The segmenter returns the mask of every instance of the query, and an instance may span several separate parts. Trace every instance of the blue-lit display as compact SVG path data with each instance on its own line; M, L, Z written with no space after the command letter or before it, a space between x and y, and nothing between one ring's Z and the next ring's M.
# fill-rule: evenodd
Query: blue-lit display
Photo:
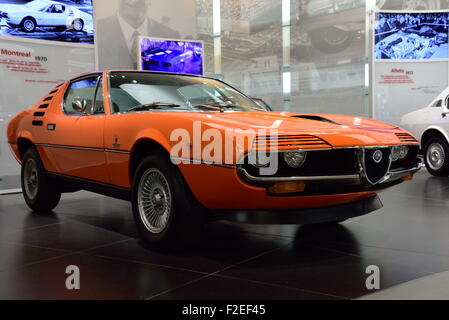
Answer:
M37 39L83 43L94 43L93 17L92 0L63 0L59 1L41 0L25 1L27 0L0 0L0 35Z
M195 41L175 40L166 40L147 38L141 38L141 60L140 62L142 70L158 71L189 74L198 75L203 75L203 43Z
M375 25L375 50L374 54L376 59L423 59L448 58L448 12L404 13L380 12L376 14Z

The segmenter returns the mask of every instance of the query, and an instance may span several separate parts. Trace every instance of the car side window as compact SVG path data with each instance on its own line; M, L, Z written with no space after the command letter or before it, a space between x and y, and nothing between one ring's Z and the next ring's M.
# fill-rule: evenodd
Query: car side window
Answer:
M77 114L79 115L81 113L76 112L73 106L73 104L76 100L83 99L85 100L85 114L93 114L93 101L95 93L97 82L99 77L97 75L96 77L79 80L71 83L69 88L66 93L64 101L64 110L66 114L72 115Z
M440 100L442 99L438 100L431 106L434 107L441 107L442 105L442 100Z

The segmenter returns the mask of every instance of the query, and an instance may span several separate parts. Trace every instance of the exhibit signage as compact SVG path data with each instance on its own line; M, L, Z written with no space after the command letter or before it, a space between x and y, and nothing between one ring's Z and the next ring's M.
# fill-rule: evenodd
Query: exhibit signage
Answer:
M412 12L396 11L382 11L374 13L373 61L373 114L374 118L399 125L402 115L425 107L442 91L448 86L449 50L448 43L449 15L448 11L416 11Z
M405 114L425 107L439 94L448 86L448 62L444 61L434 61L422 63L406 62L399 63L391 61L389 62L376 64L375 82L374 83L375 118L382 121L386 121L395 124L399 124L401 117Z
M10 117L20 111L30 106L58 83L78 74L94 70L94 48L85 48L66 46L56 46L51 43L45 44L39 44L27 41L15 41L11 40L0 41L0 85L2 94L0 96L0 164L0 177L18 174L19 167L14 159L10 155L6 139L6 125Z

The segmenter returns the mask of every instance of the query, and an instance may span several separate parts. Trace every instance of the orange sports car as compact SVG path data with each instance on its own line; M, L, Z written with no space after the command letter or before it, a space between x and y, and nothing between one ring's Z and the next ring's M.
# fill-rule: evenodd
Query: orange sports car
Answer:
M34 105L15 116L8 125L8 141L14 155L22 166L21 177L24 199L33 211L47 211L56 208L62 193L86 190L113 197L131 201L135 220L142 237L157 248L178 248L192 242L200 232L202 224L211 219L228 219L252 223L334 223L374 211L382 206L377 192L410 179L420 166L418 159L419 144L415 138L399 127L373 120L352 116L263 111L252 99L221 81L209 78L177 74L129 71L105 71L85 74L60 84Z

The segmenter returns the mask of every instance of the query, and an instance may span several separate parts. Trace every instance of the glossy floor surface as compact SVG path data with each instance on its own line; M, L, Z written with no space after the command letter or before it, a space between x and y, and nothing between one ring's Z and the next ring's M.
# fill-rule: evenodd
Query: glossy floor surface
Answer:
M0 299L318 299L352 299L375 293L375 298L382 298L382 293L405 284L449 271L449 178L433 178L424 169L410 182L396 186L381 195L384 208L374 213L353 219L336 226L318 227L287 225L248 225L219 222L207 225L202 242L194 250L180 254L166 254L150 251L137 237L129 203L84 192L66 195L53 213L41 215L30 213L20 194L0 196ZM381 291L372 292L366 288L366 268L371 265L379 266ZM72 264L80 268L80 290L66 290L66 268ZM449 281L446 275L441 281Z

